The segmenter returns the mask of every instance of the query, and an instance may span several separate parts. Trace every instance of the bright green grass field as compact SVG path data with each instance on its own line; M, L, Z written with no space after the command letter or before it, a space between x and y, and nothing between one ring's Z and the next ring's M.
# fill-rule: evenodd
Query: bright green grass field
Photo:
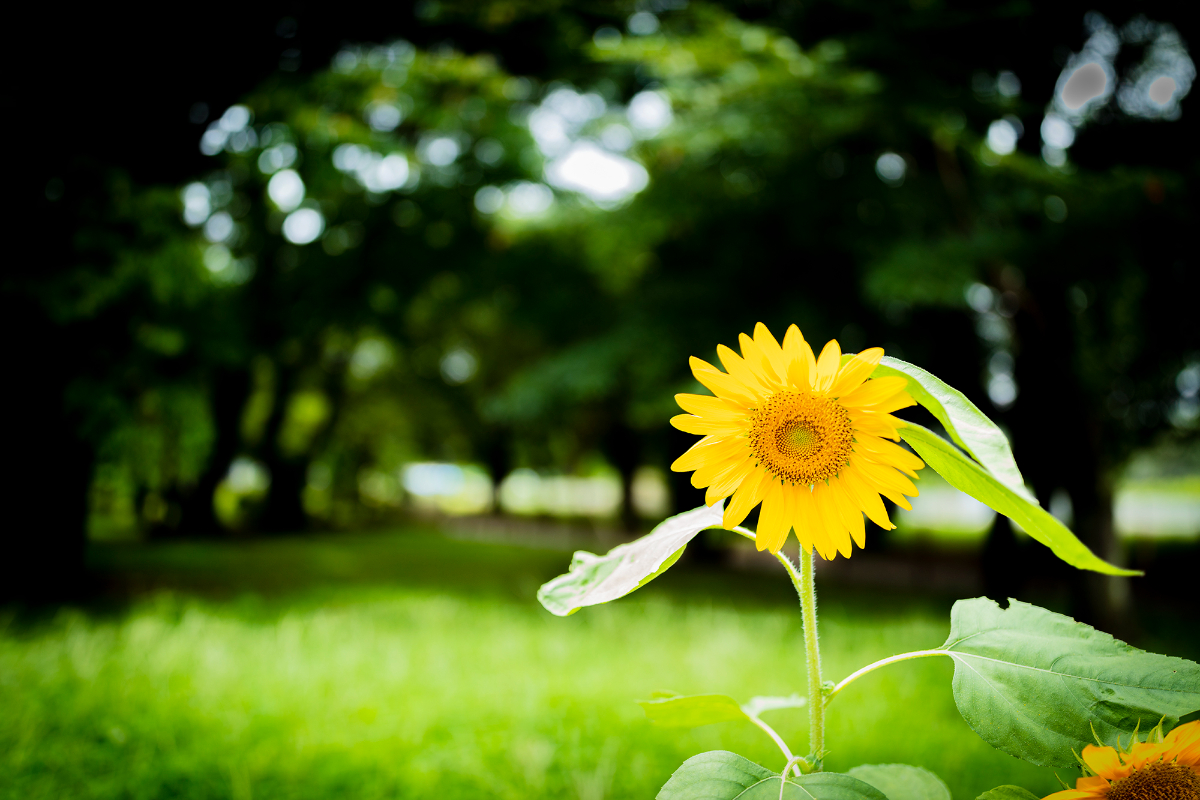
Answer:
M751 724L726 723L683 732L653 727L634 701L656 690L727 693L742 700L756 694L805 693L800 621L784 574L736 575L680 567L629 598L560 620L543 611L533 596L539 582L566 568L570 554L447 539L431 532L236 543L111 547L92 552L98 572L140 589L120 607L68 610L36 623L0 616L0 797L25 798L651 798L683 759L708 749L729 748L776 770L784 760L771 742ZM861 763L902 762L924 765L941 775L959 800L969 800L997 784L1018 783L1042 795L1058 788L1051 771L1022 764L984 744L957 715L950 690L951 663L928 659L893 666L860 680L830 707L827 768L840 771ZM830 592L821 598L822 648L826 678L837 679L874 659L942 643L948 631L948 603ZM767 716L797 752L806 752L806 711L786 710Z

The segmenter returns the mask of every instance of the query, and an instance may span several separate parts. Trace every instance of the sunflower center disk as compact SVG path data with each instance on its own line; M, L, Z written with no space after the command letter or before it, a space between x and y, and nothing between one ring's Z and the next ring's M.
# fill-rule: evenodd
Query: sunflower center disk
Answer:
M1114 782L1108 792L1107 800L1194 800L1200 796L1200 779L1190 767L1176 764L1165 764L1159 763L1138 770L1129 776Z
M751 449L760 465L779 478L792 483L808 485L834 477L848 462L853 442L853 432L847 410L831 399L798 392L780 392L771 396L752 414L749 436Z

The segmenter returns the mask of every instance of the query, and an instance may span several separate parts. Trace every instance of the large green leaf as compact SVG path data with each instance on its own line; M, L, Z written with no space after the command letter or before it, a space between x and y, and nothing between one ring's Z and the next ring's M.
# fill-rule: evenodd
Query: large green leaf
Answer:
M906 390L913 399L932 413L948 432L951 438L1003 484L1026 499L1033 499L1016 464L1007 436L991 419L984 414L963 394L927 371L901 360L884 356L871 377L897 376L909 380Z
M724 505L719 503L711 507L702 506L667 519L645 536L633 542L618 546L602 557L585 551L576 551L568 572L549 581L539 589L538 599L546 609L558 616L567 616L582 607L609 602L625 595L644 585L667 569L679 558L687 544L703 529L721 526Z
M789 778L783 785L781 776L736 754L726 751L712 751L691 757L679 767L656 796L658 800L761 800L851 800L889 800L879 790L853 777L830 773L819 773Z
M806 705L806 699L797 695L786 697L756 696L744 704L739 704L732 697L716 694L687 696L671 695L660 696L639 703L651 721L667 727L694 727L728 721L759 719L761 714L767 711L802 707Z
M1003 785L987 791L978 796L977 800L1040 800L1037 795L1022 787L1011 785Z
M942 648L955 662L953 690L957 707L969 725L989 744L1013 756L1043 766L1073 766L1074 753L1093 741L1093 729L1102 741L1115 742L1118 734L1127 735L1139 725L1149 729L1162 719L1170 729L1182 715L1200 709L1200 666L1188 660L1145 652L1063 615L1012 599L1007 610L985 597L958 601L953 607L950 637Z
M951 800L951 795L947 786L934 773L919 767L902 764L881 764L879 765L861 765L850 770L847 774L871 785L883 792L890 800Z
M1059 558L1075 567L1113 575L1141 575L1140 571L1124 569L1108 563L1091 552L1070 530L1034 501L1008 486L941 437L924 427L910 422L900 432L902 437L928 465L955 487L1018 523L1031 537L1050 548Z

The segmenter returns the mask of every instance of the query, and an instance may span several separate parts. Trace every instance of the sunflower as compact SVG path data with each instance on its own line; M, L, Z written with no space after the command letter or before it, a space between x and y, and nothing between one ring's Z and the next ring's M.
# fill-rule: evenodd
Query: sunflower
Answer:
M716 396L678 394L675 399L686 412L671 419L673 427L704 437L673 463L672 471L693 471L692 485L706 489L706 503L710 506L733 495L724 511L723 526L728 530L740 524L757 504L762 503L755 545L776 554L793 528L806 553L815 548L823 558L851 555L853 544L865 546L864 514L885 529L894 529L880 495L906 509L912 509L904 495L917 496L913 479L924 462L896 444L904 422L889 413L915 404L904 390L908 381L898 377L869 378L885 352L875 347L853 356L843 365L838 341L828 341L817 358L796 325L788 327L782 347L762 322L756 325L753 338L740 334L741 356L721 344L716 350L726 373L695 357L689 361L696 379Z
M1193 721L1177 727L1163 738L1160 727L1152 731L1148 741L1139 741L1135 732L1128 751L1121 747L1100 747L1088 744L1082 752L1085 776L1076 780L1076 789L1068 789L1051 794L1045 800L1200 800L1200 721Z

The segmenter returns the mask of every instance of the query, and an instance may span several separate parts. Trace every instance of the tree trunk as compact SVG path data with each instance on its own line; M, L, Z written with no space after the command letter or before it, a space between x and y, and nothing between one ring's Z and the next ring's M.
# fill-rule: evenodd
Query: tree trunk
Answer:
M181 535L202 536L214 536L222 530L214 510L214 496L217 488L226 475L241 446L241 423L243 410L251 389L250 373L244 368L217 368L212 374L212 405L215 439L204 471L196 483L180 493L181 520L178 531Z
M280 436L286 421L288 402L295 387L296 375L294 370L280 368L277 376L272 410L265 426L260 448L261 458L271 477L265 502L256 527L266 533L291 533L301 531L307 527L308 520L302 506L302 493L306 484L309 459L308 454L290 454L282 451Z
M1076 533L1098 556L1118 566L1125 564L1125 553L1115 533L1113 508L1114 500L1112 485L1104 470L1096 468L1093 460L1093 469L1079 469L1073 474L1079 478L1067 482L1066 489L1072 501ZM1136 633L1131 600L1130 579L1103 575L1094 572L1074 571L1073 594L1078 605L1076 617L1088 621L1119 638L1126 639Z
M641 438L637 431L622 423L617 423L611 427L603 442L603 450L620 474L622 493L620 520L623 528L628 532L636 532L640 527L640 522L633 496L633 480L641 459Z

